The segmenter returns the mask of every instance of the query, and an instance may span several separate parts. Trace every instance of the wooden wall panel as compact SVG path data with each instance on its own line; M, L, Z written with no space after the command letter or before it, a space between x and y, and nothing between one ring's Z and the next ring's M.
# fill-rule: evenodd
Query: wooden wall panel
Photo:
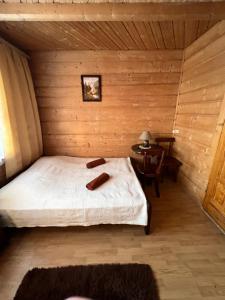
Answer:
M225 91L225 20L216 25L191 45L184 51L184 61L182 71L181 83L179 88L179 92L175 122L175 129L180 130L176 135L176 139L175 152L177 156L183 163L181 170L181 179L186 187L190 189L200 200L204 199L205 192L207 187L209 175L216 146L216 142L217 130L222 103Z
M146 129L156 135L172 133L180 72L181 67L182 51L168 50L156 51L64 51L31 53L31 66L40 114L44 143L45 154L60 154L82 156L126 156L131 154L130 146L138 141L139 134ZM80 74L102 74L102 103L87 103L82 102Z

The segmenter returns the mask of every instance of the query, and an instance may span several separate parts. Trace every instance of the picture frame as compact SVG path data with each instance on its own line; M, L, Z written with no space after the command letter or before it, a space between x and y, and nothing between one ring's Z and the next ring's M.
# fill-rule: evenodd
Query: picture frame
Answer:
M101 84L101 76L99 75L81 75L82 94L83 98L83 102L98 102L102 101Z

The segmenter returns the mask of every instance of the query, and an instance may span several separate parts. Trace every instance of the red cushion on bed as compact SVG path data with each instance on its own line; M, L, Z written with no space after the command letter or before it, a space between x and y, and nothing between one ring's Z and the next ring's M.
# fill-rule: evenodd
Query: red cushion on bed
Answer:
M87 189L92 190L96 189L98 187L107 181L110 177L107 173L103 173L97 177L90 182L86 185Z
M93 168L102 164L105 164L106 162L104 158L101 158L90 162L86 164L87 168Z

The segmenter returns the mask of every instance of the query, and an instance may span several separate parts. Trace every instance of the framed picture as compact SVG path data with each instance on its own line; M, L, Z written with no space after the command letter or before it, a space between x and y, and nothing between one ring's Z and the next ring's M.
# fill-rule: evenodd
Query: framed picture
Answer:
M96 101L101 101L101 76L99 75L81 75L82 93L83 97L83 101L87 102Z

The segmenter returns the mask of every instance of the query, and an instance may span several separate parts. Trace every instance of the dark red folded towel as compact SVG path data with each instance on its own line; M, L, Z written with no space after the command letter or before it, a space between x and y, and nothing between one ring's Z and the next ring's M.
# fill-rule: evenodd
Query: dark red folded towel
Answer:
M87 168L93 168L99 165L107 163L106 162L104 158L101 158L90 162L86 164Z
M110 177L107 173L103 173L97 177L90 182L86 185L87 189L92 190L96 189L98 187L107 181Z

